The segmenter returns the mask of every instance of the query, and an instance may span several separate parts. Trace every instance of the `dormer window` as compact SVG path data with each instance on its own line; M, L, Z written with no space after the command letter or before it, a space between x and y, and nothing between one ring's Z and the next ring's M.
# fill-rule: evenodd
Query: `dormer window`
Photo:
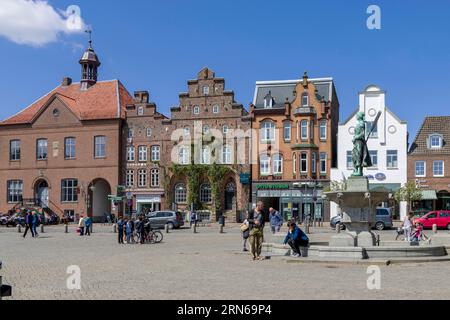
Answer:
M443 139L441 135L437 134L434 134L429 137L429 148L432 149L441 149L443 146Z
M273 106L274 99L273 98L271 95L271 94L270 90L269 93L265 96L264 101L264 107L265 109L270 108L274 107Z
M304 93L302 96L302 107L308 107L309 105L309 98L307 93Z

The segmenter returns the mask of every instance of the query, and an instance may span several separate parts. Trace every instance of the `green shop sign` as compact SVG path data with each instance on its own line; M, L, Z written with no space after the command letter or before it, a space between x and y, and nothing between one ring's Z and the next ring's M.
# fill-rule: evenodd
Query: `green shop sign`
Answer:
M289 189L289 184L258 184L257 186L256 184L256 189L260 190L263 189L267 189L271 190L276 189Z

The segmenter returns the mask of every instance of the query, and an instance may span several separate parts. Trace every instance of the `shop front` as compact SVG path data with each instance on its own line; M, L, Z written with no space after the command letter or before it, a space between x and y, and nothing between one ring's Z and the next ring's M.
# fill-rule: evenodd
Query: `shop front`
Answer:
M285 221L295 218L300 221L302 221L309 216L310 220L324 221L324 205L322 197L323 186L321 184L311 183L255 183L252 192L253 203L255 204L259 201L263 202L266 209L273 208L281 213ZM266 212L266 218L268 218L268 212Z
M161 195L159 194L137 194L136 196L136 200L135 213L140 214L146 214L149 212L157 211L161 210Z

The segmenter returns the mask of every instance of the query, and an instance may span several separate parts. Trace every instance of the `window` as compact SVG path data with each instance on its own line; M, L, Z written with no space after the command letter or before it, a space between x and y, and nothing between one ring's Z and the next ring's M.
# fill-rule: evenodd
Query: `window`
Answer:
M203 134L208 134L209 132L209 126L208 125L204 125L203 128Z
M315 127L314 125L314 121L311 121L310 124L310 139L313 140L314 138L314 131Z
M189 136L190 134L190 127L185 127L184 130L184 134L185 136Z
M130 162L134 162L135 160L135 149L132 145L131 147L127 147L127 161Z
M227 134L229 130L229 126L228 125L224 125L223 128L223 134Z
M10 143L10 160L13 161L17 161L21 159L21 153L20 144L20 140L11 140Z
M326 120L322 120L321 122L320 120L320 140L326 140L327 138L327 124Z
M157 169L152 169L151 172L151 186L154 187L158 187L160 185L159 178L159 170Z
M232 162L232 151L230 146L226 145L222 147L222 164L231 164Z
M138 106L138 115L141 116L144 114L144 109L141 105L139 108Z
M415 164L415 176L418 177L425 177L426 175L426 162L424 161L416 161Z
M61 201L64 202L77 202L78 200L78 195L77 191L78 187L78 180L74 179L63 179L61 185Z
M47 139L38 139L37 142L37 156L36 154L37 160L46 160L47 158Z
M438 160L440 161L433 161L433 176L436 177L443 177L444 175L444 161Z
M370 151L369 150L369 154L371 158L372 162L372 167L378 167L378 151L374 150Z
M134 171L132 170L127 170L126 173L126 187L134 187Z
M301 123L301 139L303 140L307 140L308 138L308 121L306 120L302 120Z
M302 96L302 107L308 107L309 105L309 98L307 93L304 93Z
M307 172L307 165L308 157L307 153L301 153L300 162L300 170L301 174L306 174Z
M147 160L147 147L145 146L139 146L138 149L138 158L139 162L146 162Z
M151 128L147 128L146 131L146 133L147 137L151 137L152 135L152 129Z
M202 90L204 95L209 95L209 86L203 86L203 89Z
M271 142L275 141L275 126L273 122L271 121L264 121L261 126L261 142Z
M76 139L72 137L68 137L70 138L65 138L65 158L68 159L75 159L76 155Z
M326 174L327 170L327 157L326 153L320 153L320 173L322 174Z
M130 128L129 130L128 128L128 138L130 139L134 137L134 130Z
M270 157L266 154L264 154L260 156L260 174L263 175L269 175L270 173Z
M213 112L214 114L218 114L219 112L219 106L218 105L214 105L213 108Z
M138 187L146 187L147 185L147 170L143 169L142 169L138 171Z
M203 147L202 150L202 154L201 163L204 164L210 164L210 152L208 147Z
M291 141L291 122L289 121L285 121L283 124L284 131L283 129L284 135L284 140L288 142Z
M95 158L102 158L106 157L106 137L104 136L98 136L94 137L94 154Z
M189 164L189 153L187 147L180 147L178 155L179 155L179 164L180 164L184 165Z
M387 168L398 168L398 151L396 150L388 150L387 153Z
M160 161L160 146L152 146L151 149L151 160L154 161Z
M8 203L16 203L22 201L23 189L23 181L19 180L12 180L7 182L7 199Z
M273 157L272 161L273 169L273 174L282 174L283 172L283 158L281 154L275 154Z
M200 107L198 106L194 106L194 110L193 108L194 112L194 115L199 115L200 111Z
M442 140L443 140L441 135L435 134L433 135L431 135L429 139L429 144L430 148L434 149L438 149L442 148Z
M205 183L200 186L200 202L203 203L211 203L212 201L212 195L211 188L210 184Z
M174 200L175 198L175 203L179 204L182 203L186 203L187 197L187 190L185 184L181 183L180 183L175 186L175 195Z
M347 169L352 169L353 167L353 152L351 151L347 151L346 153L346 157Z
M317 155L314 151L314 153L312 153L312 168L311 170L312 174L316 174L317 161L316 157L317 159Z
M366 124L366 135L368 135L371 131L373 127L373 130L369 137L372 138L377 138L378 136L378 127L376 124L374 128L374 122L372 121L367 121Z
M292 155L293 165L293 174L295 175L297 172L297 160L295 151Z

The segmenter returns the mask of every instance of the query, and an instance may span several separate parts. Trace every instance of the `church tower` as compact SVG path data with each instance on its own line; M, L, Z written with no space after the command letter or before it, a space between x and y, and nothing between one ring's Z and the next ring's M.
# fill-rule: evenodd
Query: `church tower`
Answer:
M79 62L82 68L82 75L80 83L82 90L86 90L90 87L96 84L98 75L98 68L101 64L92 46L92 41L90 38L88 49L84 53Z

